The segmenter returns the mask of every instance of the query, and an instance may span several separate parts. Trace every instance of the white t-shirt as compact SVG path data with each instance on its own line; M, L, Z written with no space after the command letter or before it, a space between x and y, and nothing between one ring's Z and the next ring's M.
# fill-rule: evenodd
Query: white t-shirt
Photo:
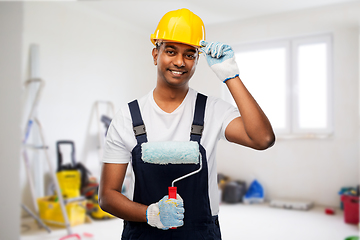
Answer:
M149 142L158 141L190 141L190 135L191 127L193 120L197 91L190 88L185 98L178 108L171 113L164 112L155 102L153 96L153 90L138 100L139 105L142 117L146 128L147 138ZM209 193L212 215L218 215L220 197L218 191L216 163L216 148L218 140L225 139L225 130L228 124L235 118L240 116L238 109L232 105L218 98L209 96L206 103L204 122L204 128L200 143L205 148L208 165ZM127 103L117 112L110 125L107 134L104 147L103 162L108 163L129 163L131 160L131 152L137 143L133 130L131 115Z

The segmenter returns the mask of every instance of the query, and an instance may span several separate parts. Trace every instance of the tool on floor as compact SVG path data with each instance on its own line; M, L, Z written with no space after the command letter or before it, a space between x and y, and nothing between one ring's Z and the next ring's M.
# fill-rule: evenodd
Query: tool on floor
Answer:
M61 140L56 142L57 150L57 162L58 160L57 172L56 174L59 181L62 193L64 197L69 198L75 198L80 196L81 189L85 187L89 182L90 171L80 162L77 162L75 158L75 143L70 140ZM71 147L71 156L70 163L63 164L63 157L61 151L61 146L65 146L63 145L67 145Z
M324 212L326 213L324 214L330 215L334 215L335 213L335 209L330 207L329 208L325 208Z
M263 186L262 185L257 179L253 180L248 189L243 197L243 201L245 204L262 203L264 202L264 195L265 195Z
M98 184L95 186L89 186L83 193L86 197L87 195L87 202L86 204L87 214L94 219L101 220L110 219L116 217L112 215L111 214L104 211L100 208L98 200L98 188L99 188ZM88 194L89 192L89 196Z
M201 171L202 167L202 162L198 144L196 141L180 142L175 142L146 142L141 145L142 149L142 160L148 163L164 165L165 164L197 164L200 162L198 169L194 171L173 180L168 190L169 199L176 199L177 191L177 187L174 186L176 182L177 182L193 175Z
M309 201L301 201L287 200L273 199L275 200L271 200L269 206L271 207L288 209L301 210L302 210L306 211L310 209L314 206L313 202Z

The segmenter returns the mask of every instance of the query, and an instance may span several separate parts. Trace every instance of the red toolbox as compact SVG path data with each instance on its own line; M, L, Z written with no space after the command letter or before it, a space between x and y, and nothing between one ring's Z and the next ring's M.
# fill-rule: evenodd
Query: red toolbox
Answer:
M360 197L356 196L346 195L342 195L341 198L342 203L343 201L344 213L344 219L345 223L354 224L358 224L359 222L359 205Z

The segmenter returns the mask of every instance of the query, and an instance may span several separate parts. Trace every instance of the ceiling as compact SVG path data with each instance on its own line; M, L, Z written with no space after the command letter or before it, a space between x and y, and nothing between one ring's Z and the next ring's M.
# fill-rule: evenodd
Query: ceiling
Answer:
M94 1L78 0L90 7L102 12L129 24L142 30L155 29L161 17L168 11L186 7L199 16L204 21L205 25L209 25L265 15L316 7L349 2L360 2L360 0L205 0L169 0L165 1L155 0L142 1L138 0L100 0Z

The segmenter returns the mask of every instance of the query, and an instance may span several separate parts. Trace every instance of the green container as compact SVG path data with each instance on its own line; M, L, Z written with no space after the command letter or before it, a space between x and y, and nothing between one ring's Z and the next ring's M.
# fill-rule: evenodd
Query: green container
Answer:
M359 237L357 236L351 236L349 237L348 237L344 240L359 240Z

